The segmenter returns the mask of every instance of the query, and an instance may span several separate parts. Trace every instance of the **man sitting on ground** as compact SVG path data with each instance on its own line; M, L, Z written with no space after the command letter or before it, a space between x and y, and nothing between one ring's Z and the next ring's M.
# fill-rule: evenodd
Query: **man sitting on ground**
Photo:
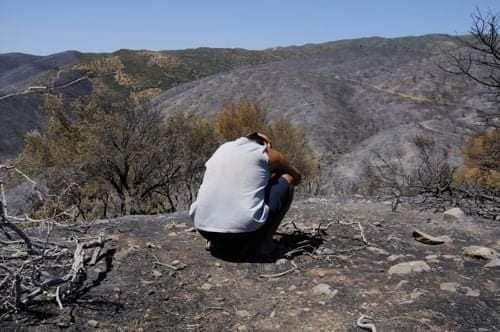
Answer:
M293 188L300 183L301 175L286 159L280 152L272 148L269 138L263 134L256 132L221 145L205 164L206 170L196 200L192 205L189 213L194 222L195 227L203 237L207 239L208 249L213 250L245 252L249 250L256 250L257 254L270 255L275 248L272 237L289 208L293 198Z

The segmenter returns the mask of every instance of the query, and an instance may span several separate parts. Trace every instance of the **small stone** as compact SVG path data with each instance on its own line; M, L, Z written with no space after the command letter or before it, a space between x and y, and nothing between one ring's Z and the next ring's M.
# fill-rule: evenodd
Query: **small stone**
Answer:
M475 297L479 297L480 295L480 291L478 290L472 289L467 287L466 289L467 289L465 296L466 294L466 296Z
M155 270L152 270L153 277L158 278L162 276L162 274L159 270L153 269Z
M318 274L318 276L322 278L326 276L326 273L324 271L320 271Z
M146 280L141 278L140 281L141 285L149 285L155 283L155 281Z
M121 289L117 287L115 287L114 289L113 287L113 292L120 293L121 291Z
M383 249L371 246L370 246L366 248L366 249L373 253L378 255L389 256L390 254L390 253Z
M91 327L96 328L99 326L99 322L96 320L88 320L87 324Z
M317 254L330 255L331 255L335 253L335 251L329 248L323 247L319 248L318 248L317 252L319 253Z
M293 285L292 285L287 289L290 291L295 291L297 288L297 286Z
M393 262L401 258L403 258L406 256L402 255L398 255L392 254L394 255L389 255L391 256L387 257L387 259L389 262Z
M333 291L330 286L330 285L322 283L319 284L313 287L312 291L314 295L326 296L330 297L334 297L338 292L338 290L334 289Z
M488 263L483 267L491 268L494 267L500 267L500 258L498 257L497 257L493 259Z
M409 281L407 280L402 280L396 285L395 289L399 289L403 287L404 285L409 283Z
M460 221L464 219L465 218L465 214L464 213L461 209L456 207L457 208L452 208L444 212L443 216L443 220L448 221Z
M497 258L498 257L498 253L494 250L490 248L486 247L478 246L469 246L464 248L464 250L463 254L466 256L476 258L488 259L488 260Z
M217 262L215 264L216 267L220 268L221 266L221 264Z
M173 237L177 236L177 233L175 232L171 232L167 234L169 235L167 236Z
M180 264L180 261L179 260L175 260L171 262L171 265L176 265Z
M430 266L424 261L413 261L409 262L406 262L397 264L391 267L388 272L389 275L397 274L398 275L403 275L412 273L427 272L431 270Z
M278 259L276 262L276 265L286 265L288 262L288 260L284 258L280 258L282 259Z
M248 327L247 327L243 325L238 325L236 328L237 331L241 332L245 332L249 331Z
M440 262L438 258L440 256L436 255L429 255L425 257L425 260L429 263L438 263Z
M64 320L65 321L59 321L57 322L57 326L61 328L66 328L70 326L72 324L68 321Z
M409 304L413 303L421 296L425 294L426 293L416 288L410 294L410 299L401 303L402 304Z
M440 289L446 291L452 292L456 292L457 290L460 286L460 284L455 282L445 282L440 284Z
M213 286L209 283L204 283L200 288L203 290L210 290Z
M276 312L277 311L273 310L270 315L270 316L268 317L273 318L276 316Z
M240 317L245 318L250 316L250 313L248 311L244 310L237 310L235 313L236 315Z

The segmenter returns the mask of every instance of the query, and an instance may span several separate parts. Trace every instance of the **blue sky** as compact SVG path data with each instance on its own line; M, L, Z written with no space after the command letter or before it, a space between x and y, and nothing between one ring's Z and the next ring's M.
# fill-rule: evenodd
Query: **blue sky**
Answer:
M204 46L215 47L238 47L257 49L371 36L381 36L390 37L436 33L462 34L467 32L471 22L470 15L476 7L500 12L500 0L301 0L251 0L245 1L231 0L143 0L139 1L93 0L78 1L64 0L0 0L0 53L19 52L38 54L48 54L70 49L97 52L110 52L121 48L158 50L187 48Z

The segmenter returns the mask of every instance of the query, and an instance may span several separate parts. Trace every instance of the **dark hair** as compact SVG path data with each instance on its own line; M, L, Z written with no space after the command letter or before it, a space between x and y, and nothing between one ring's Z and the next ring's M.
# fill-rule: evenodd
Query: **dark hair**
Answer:
M246 136L247 139L254 141L259 144L261 145L265 145L266 144L266 140L257 132L254 132Z

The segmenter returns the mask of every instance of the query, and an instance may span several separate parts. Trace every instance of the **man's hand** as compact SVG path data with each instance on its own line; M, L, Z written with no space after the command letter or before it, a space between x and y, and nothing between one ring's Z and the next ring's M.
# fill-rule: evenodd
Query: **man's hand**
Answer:
M282 154L278 151L272 148L268 147L267 151L269 159L269 164L270 172L280 174L287 180L287 182L294 186L300 184L302 176L298 170L290 164Z

